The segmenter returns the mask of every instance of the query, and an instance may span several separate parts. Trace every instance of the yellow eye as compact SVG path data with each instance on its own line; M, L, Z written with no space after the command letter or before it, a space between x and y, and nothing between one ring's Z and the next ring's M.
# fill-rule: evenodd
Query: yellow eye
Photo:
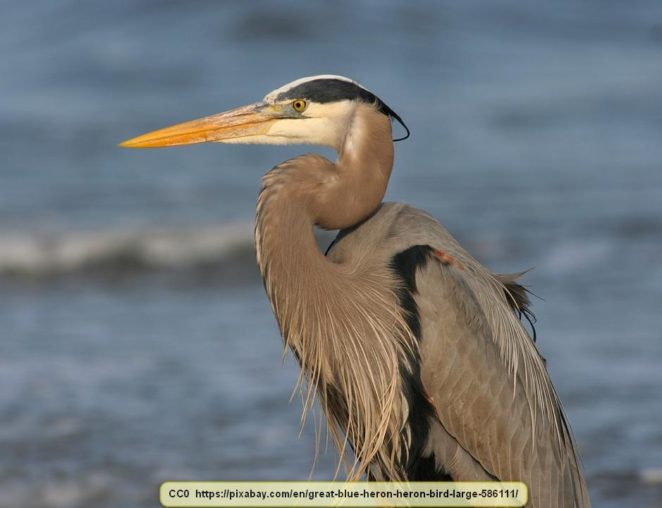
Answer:
M306 109L307 105L306 101L302 99L298 99L294 101L293 100L292 106L295 111L300 113L304 111Z

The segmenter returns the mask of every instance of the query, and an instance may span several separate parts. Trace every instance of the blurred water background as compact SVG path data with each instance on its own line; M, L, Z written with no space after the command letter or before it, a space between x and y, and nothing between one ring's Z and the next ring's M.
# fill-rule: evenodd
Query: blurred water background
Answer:
M397 144L396 165L387 199L408 201L436 215L482 262L500 273L534 267L525 280L537 295L538 340L580 445L594 507L662 507L662 3L657 0L626 2L604 0L514 1L270 1L230 2L157 0L0 2L0 492L0 507L156 507L157 485L167 479L306 479L310 473L315 444L311 424L299 435L300 401L287 402L298 372L294 360L283 362L281 342L256 271L252 242L252 216L261 173L304 148L201 146L155 151L128 151L115 148L120 140L152 129L258 100L283 83L311 74L336 73L353 77L374 91L409 123L413 138ZM322 479L334 475L334 454L321 456L311 476Z

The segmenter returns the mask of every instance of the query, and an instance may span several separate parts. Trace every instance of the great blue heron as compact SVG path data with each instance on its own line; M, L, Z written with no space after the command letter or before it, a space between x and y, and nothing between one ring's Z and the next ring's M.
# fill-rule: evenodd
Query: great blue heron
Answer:
M494 274L471 257L437 221L422 211L400 203L382 203L393 165L392 119L405 123L381 99L354 81L341 76L321 75L296 80L269 93L261 102L162 129L126 141L120 146L136 148L159 147L203 142L325 145L338 153L335 163L315 153L299 156L276 166L264 176L258 200L255 232L257 258L267 292L285 342L296 355L309 386L304 412L317 393L341 457L348 444L356 457L349 476L388 480L519 480L529 485L530 507L586 507L590 504L573 438L542 358L519 318L528 311L526 293L513 277ZM319 249L314 235L315 226L328 230L341 230L325 256Z

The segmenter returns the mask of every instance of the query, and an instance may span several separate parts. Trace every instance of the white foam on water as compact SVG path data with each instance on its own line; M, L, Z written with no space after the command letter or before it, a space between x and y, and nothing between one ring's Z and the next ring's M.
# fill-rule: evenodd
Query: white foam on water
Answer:
M85 231L61 233L11 232L0 232L0 274L48 275L74 272L100 263L125 262L157 268L179 268L207 262L221 261L227 256L238 251L251 249L253 245L253 225L247 221L222 225L204 225L173 227L137 227L132 229L99 231Z

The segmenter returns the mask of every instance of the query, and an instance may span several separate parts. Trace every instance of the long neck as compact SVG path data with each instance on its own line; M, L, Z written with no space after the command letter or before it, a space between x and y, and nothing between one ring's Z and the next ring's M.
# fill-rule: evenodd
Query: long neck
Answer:
M305 292L316 291L319 284L325 284L328 289L330 282L343 278L337 266L327 260L319 250L314 235L314 225L327 229L341 229L355 225L372 214L380 204L386 190L393 163L393 151L390 122L386 116L367 106L358 107L349 122L348 133L339 149L338 161L334 163L318 155L304 155L281 164L265 175L257 206L256 239L258 262L274 307L286 307L288 299L306 298ZM282 316L277 314L280 322Z
M342 448L342 434L346 435L354 447L360 474L374 459L386 464L400 448L399 431L403 425L398 394L399 366L412 347L412 340L403 317L397 310L396 284L386 263L363 266L331 263L319 250L314 235L315 225L330 229L346 228L363 220L376 210L383 197L391 170L393 153L388 119L370 108L355 118L335 164L320 156L306 155L283 163L265 175L257 206L256 241L258 261L268 295L285 341L294 351L309 382L308 403L313 389L317 389L337 444ZM365 123L369 120L379 128L366 135ZM369 118L372 113L380 118Z

